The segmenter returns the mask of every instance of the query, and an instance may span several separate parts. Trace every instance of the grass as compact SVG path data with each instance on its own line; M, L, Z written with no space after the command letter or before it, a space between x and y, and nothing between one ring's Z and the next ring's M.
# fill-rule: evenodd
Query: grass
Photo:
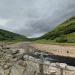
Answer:
M24 41L21 40L11 40L11 41L7 40L6 41L0 41L0 44L10 45L10 44L15 44L15 43L24 42ZM26 41L25 42L26 42Z
M65 35L65 38L70 39L75 39L75 32L73 33L72 33Z
M73 20L72 18L59 25L54 29L51 31L42 36L41 35L41 39L47 39L45 40L49 39L53 40L59 37L61 38L62 35L63 37L67 35L67 34L74 33L75 31L75 17ZM74 38L75 33L73 36ZM71 35L71 37L72 37L72 36ZM40 41L40 38L39 39Z
M35 41L33 42L36 43L49 44L62 45L71 45L75 46L75 17L73 17L69 19L56 27L56 28L42 36Z
M69 46L75 46L75 43L60 43L53 41L55 40L51 41L53 40L47 40L43 39L41 40L33 41L33 43L41 44L45 44L56 45Z
M25 36L15 33L5 30L0 29L0 41L23 41L21 40L26 41L28 41L28 38Z

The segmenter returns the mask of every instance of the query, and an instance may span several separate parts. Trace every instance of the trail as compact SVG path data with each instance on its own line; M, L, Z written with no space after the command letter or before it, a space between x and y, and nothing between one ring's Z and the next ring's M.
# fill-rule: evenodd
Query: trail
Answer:
M47 60L54 61L63 63L67 63L69 65L75 66L75 46L65 46L55 45L41 44L34 44L30 42L21 42L23 43L17 43L10 46L14 48L18 48L22 49L20 48L27 50L27 51L29 54L28 50L32 50L29 52L31 52L30 56L31 55L34 57L39 58L39 54L40 56L42 53L43 57L45 57L50 58ZM36 53L37 55L38 56L35 55Z
M0 48L0 75L37 75L35 74L40 75L38 74L45 75L60 75L60 72L63 73L61 72L65 73L64 72L66 73L62 75L73 75L75 71L75 58L69 57L71 58L68 58L64 56L56 55L51 52L45 51L42 49L41 48L45 46L43 44L41 47L39 43L37 47L36 44L34 44L30 42L19 42L21 43L17 43L9 45L4 46ZM50 48L53 46L49 45ZM62 70L63 67L63 72ZM55 73L57 74L52 74Z
M55 55L63 56L67 57L71 57L75 58L75 46L67 46L55 45L43 44L31 44L31 46L42 51L43 51L54 54Z

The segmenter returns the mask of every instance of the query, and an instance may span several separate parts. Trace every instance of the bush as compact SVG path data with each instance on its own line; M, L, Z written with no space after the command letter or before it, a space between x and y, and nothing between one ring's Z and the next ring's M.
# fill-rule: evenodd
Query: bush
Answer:
M70 43L75 43L75 39L68 39L67 42Z
M62 36L62 37L57 38L56 41L56 42L63 43L67 42L67 39Z

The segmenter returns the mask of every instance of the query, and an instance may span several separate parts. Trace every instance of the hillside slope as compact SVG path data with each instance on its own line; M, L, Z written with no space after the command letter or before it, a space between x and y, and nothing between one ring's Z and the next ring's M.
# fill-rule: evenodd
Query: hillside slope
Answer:
M63 23L59 25L53 30L49 32L38 39L42 39L49 40L49 39L57 42L66 42L70 43L68 42L72 43L75 42L75 17L73 17Z
M11 41L16 40L14 41L19 40L21 40L19 41L23 40L27 41L28 40L25 36L21 35L8 31L0 29L0 41L5 41L3 40L9 41Z

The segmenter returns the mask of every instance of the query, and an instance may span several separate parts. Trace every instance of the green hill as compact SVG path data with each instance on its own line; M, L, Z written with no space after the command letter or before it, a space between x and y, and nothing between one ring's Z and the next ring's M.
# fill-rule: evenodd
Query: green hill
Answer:
M50 40L56 42L64 43L65 42L71 43L75 43L75 17L73 17L69 19L63 23L59 25L53 30L51 31L39 38L37 38L42 40L43 38L45 41L48 40L46 41Z
M17 34L9 31L0 29L0 41L27 41L28 39L28 38L22 35Z

